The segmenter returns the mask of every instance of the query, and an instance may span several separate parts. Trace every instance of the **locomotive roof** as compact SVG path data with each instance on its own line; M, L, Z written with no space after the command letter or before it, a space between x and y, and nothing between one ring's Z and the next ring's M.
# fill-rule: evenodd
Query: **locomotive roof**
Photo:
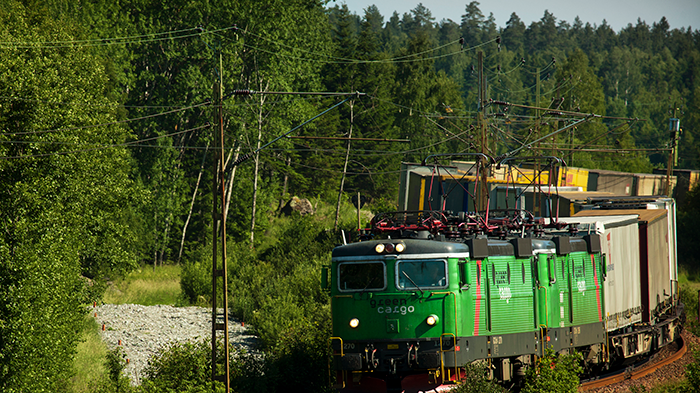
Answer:
M462 254L469 253L469 247L464 243L423 239L384 239L380 240L372 240L353 243L336 247L332 250L332 257L358 256L361 255L378 255L374 247L379 243L384 244L390 243L395 244L402 243L406 246L406 250L401 253L402 255L411 254Z
M394 252L387 254L380 254L375 251L376 244L395 244L402 243L407 247L400 255L429 255L435 256L440 255L446 256L459 254L459 258L472 255L467 244L460 242L423 239L383 239L365 241L338 246L332 250L332 258L367 256L387 257L399 255ZM511 256L515 254L514 244L506 240L488 239L488 256ZM555 243L551 239L543 238L530 238L533 252L556 249ZM580 237L570 237L571 251L586 251L586 242Z

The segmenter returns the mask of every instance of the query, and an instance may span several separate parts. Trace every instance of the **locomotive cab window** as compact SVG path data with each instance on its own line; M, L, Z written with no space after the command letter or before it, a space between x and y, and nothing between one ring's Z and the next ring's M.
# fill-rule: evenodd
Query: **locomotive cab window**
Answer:
M385 264L382 262L345 262L338 265L338 280L339 290L343 292L352 291L371 291L384 290L386 287L386 279Z
M404 260L397 263L397 288L405 290L417 289L415 287L431 289L447 288L447 264L445 260Z

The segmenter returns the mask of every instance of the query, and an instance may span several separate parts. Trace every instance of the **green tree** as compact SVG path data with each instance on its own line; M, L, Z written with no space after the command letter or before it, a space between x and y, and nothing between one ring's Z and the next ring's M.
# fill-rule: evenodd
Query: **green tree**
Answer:
M413 37L420 32L428 36L431 41L435 40L435 25L434 21L435 19L432 15L431 11L420 2L417 6L408 13L404 14L402 25L402 29L409 37Z
M203 158L207 167L213 167L213 155L197 149L210 145L212 131L205 126L209 122L214 123L214 112L206 104L213 96L213 84L218 71L218 53L224 45L224 39L234 35L227 29L216 36L207 29L231 27L234 23L224 20L209 21L210 7L196 2L172 2L154 3L135 0L124 4L121 14L127 15L137 35L156 39L137 40L128 45L132 55L131 65L133 80L128 87L127 103L130 117L143 119L132 123L138 139L147 139L152 142L132 146L132 153L136 161L139 182L150 191L151 197L139 212L149 229L143 236L145 247L144 261L157 265L169 261L177 261L185 222ZM200 182L204 190L211 192L209 171ZM197 207L209 212L212 207L199 204L208 200L199 198L195 202ZM228 45L229 54L237 50ZM200 232L198 240L203 240Z
M403 160L418 162L429 154L437 152L461 152L470 148L469 144L465 142L465 138L456 138L455 135L464 134L463 125L458 123L452 123L443 116L450 111L454 113L465 113L458 87L444 72L435 73L432 58L426 53L430 45L429 37L425 34L418 34L410 40L410 44L405 51L401 52L401 56L412 56L411 60L399 63L396 68L394 97L401 110L396 116L396 123L403 135L411 139L411 145Z
M471 1L465 8L465 14L462 15L461 22L462 37L463 37L467 46L475 46L482 43L484 40L483 32L484 16L479 7L479 1Z
M401 20L397 12L395 10L386 24L382 33L382 40L384 51L388 53L396 53L405 45L408 38L407 34L401 29Z
M394 125L393 109L385 102L392 98L390 94L394 75L394 66L388 61L386 53L381 52L381 38L376 29L378 14L369 8L364 15L359 36L351 36L348 29L341 29L344 25L340 18L336 35L337 57L354 60L344 63L329 63L324 70L328 76L325 83L328 91L360 91L368 95L353 99L329 117L336 135L354 138L394 138L398 135ZM391 181L383 173L389 168L398 167L397 155L387 155L393 146L387 143L379 144L360 141L345 141L341 144L337 144L339 155L326 155L323 159L328 164L334 164L333 170L342 172L345 167L349 173L344 181L336 176L337 185L342 182L344 191L358 192L370 199L378 199L391 195L396 189ZM345 162L346 155L348 161L346 166Z
M99 50L92 51L89 45L59 44L83 38L80 26L70 18L55 19L45 4L25 5L21 2L5 1L0 12L0 40L3 44L0 65L0 127L3 131L0 137L0 302L0 390L7 392L66 391L84 311L81 306L95 294L88 294L87 276L101 279L103 275L130 270L136 261L133 252L134 234L127 224L130 205L140 196L130 179L130 155L123 145L131 135L117 122L116 102L110 100L112 83Z
M605 115L605 97L598 77L589 66L588 57L580 50L576 50L569 56L561 67L557 69L557 80L561 86L565 86L566 90L561 96L563 100L561 108L566 110L588 114ZM607 134L608 130L600 121L592 120L575 128L568 136L575 147L597 139L604 138L602 134ZM603 156L595 156L584 153L572 153L567 161L569 165L591 168L599 168L603 165L609 164Z
M506 24L506 26L502 33L503 45L508 49L517 53L522 57L524 46L524 38L526 27L517 14L513 12Z
M628 26L622 29L619 34L620 43L627 46L637 48L643 51L647 51L651 49L651 40L649 26L639 18L636 25L628 24Z

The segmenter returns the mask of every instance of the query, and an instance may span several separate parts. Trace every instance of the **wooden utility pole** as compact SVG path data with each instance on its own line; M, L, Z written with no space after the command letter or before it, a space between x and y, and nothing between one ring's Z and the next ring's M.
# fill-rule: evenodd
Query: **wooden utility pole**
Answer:
M230 393L229 335L228 330L228 302L226 248L226 202L224 142L223 109L223 85L221 52L219 52L219 80L214 92L218 97L218 116L219 122L218 133L214 132L215 149L218 153L218 161L214 168L213 207L212 217L213 221L213 239L212 248L213 252L212 263L212 390L216 391L216 381L224 382L225 392ZM223 331L225 360L223 365L224 369L224 375L217 375L217 331ZM217 309L217 278L222 277L223 311L220 315ZM221 269L218 268L217 255L221 251ZM219 240L221 244L219 249Z
M354 100L350 100L350 127L347 142L346 155L344 163L339 192L336 211L334 226L334 230L337 230L339 221L341 203L344 186L349 158L352 136L354 120Z
M535 216L539 216L541 211L541 199L540 186L541 182L539 162L535 161L533 169L533 183L537 182L534 191L534 201L533 208ZM536 72L536 108L540 108L540 99L541 85L540 74L541 70L537 67ZM539 109L535 109L535 118L537 122L536 126L536 136L539 140L541 136L541 118L540 120L541 113ZM536 147L538 148L542 145L538 142Z

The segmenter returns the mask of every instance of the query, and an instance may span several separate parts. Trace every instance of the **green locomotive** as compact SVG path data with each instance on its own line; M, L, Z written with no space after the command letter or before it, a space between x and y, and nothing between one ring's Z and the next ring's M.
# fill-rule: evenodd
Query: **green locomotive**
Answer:
M461 366L477 361L488 362L496 380L515 383L524 376L526 368L548 347L560 352L573 349L583 352L591 364L604 362L605 322L602 283L605 265L597 235L576 236L572 234L545 235L540 222L531 222L528 226L537 236L508 238L504 233L495 238L487 238L469 219L450 217L442 212L400 212L404 221L382 217L373 219L374 240L367 233L361 241L336 247L333 251L329 283L332 309L334 362L339 387L348 390L377 391L428 390L460 380Z

